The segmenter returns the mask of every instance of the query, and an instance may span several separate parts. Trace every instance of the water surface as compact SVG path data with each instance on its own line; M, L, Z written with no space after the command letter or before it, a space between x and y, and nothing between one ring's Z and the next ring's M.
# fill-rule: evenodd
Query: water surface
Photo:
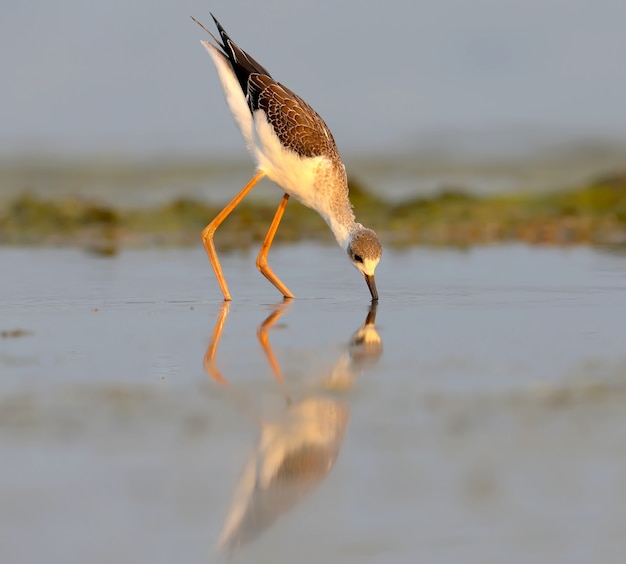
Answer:
M298 298L286 306L254 267L254 254L226 254L223 265L234 300L224 316L220 294L203 249L129 250L112 259L97 258L77 250L0 249L0 330L23 329L24 335L0 338L0 501L0 534L5 558L10 562L215 561L221 556L213 549L234 511L264 508L257 516L256 535L242 536L232 558L242 562L300 561L433 562L620 562L626 548L622 526L626 519L626 346L626 256L584 249L532 249L521 246L484 248L465 252L419 249L385 254L377 275L381 301L368 327L368 289L337 248L302 244L274 248L269 262ZM280 486L241 493L250 459L280 474ZM220 322L224 325L212 363L227 385L206 373L205 355ZM327 450L312 450L312 429L325 434ZM272 450L264 449L260 429L275 429ZM301 417L303 406L325 406L325 415ZM262 348L256 332L265 324L268 347Z

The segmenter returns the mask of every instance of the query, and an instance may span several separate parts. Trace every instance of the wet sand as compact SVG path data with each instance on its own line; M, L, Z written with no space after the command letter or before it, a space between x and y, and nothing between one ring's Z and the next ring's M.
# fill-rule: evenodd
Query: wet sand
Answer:
M626 345L626 256L578 248L570 250L516 246L480 248L467 252L416 249L386 252L377 277L381 300L367 338L362 338L368 315L368 289L336 247L302 244L274 248L269 261L298 298L285 308L273 288L256 272L253 253L225 255L223 265L234 299L224 319L220 294L203 249L127 250L112 258L100 258L78 250L1 248L0 337L0 542L6 562L126 562L219 561L215 546L232 514L247 511L257 535L241 536L232 555L236 562L541 562L621 562L626 549L622 526L626 519ZM252 491L245 491L245 466L249 460L281 477L264 488L260 476ZM204 370L205 355L219 320L225 322L212 364L228 384L219 383ZM281 313L266 333L283 381L277 379L256 332L276 311ZM335 432L328 416L298 419L302 405L323 405L343 427ZM274 430L273 443L264 447L259 428ZM270 453L286 455L276 462Z

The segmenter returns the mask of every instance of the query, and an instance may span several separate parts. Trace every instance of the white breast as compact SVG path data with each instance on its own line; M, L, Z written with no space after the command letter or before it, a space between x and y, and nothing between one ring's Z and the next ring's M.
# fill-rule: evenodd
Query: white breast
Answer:
M258 110L253 114L254 134L254 156L260 169L286 192L297 199L305 205L316 210L322 214L325 210L325 199L320 192L320 179L328 175L329 163L325 157L302 157L293 151L284 147L272 127L268 122L263 111Z

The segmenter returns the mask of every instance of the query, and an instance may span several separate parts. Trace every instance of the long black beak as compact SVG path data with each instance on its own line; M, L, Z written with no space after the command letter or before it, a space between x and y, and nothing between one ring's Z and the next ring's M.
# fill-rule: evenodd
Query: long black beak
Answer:
M370 291L372 297L372 301L378 301L378 294L376 286L375 281L374 275L370 276L364 273L364 277Z

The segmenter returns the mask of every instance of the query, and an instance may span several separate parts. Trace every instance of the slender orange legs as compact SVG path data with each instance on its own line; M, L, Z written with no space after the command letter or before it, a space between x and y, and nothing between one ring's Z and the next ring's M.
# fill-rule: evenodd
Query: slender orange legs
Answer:
M263 171L259 171L237 195L207 226L202 233L203 243L226 302L232 300L217 254L213 240L215 232L221 224L264 175ZM256 261L256 265L260 272L282 293L285 298L293 298L293 295L281 280L277 277L268 264L267 256L290 196L285 193L279 205L263 243Z
M257 337L260 344L277 381L281 383L283 382L282 373L271 346L269 342L269 332L278 320L288 309L292 299L285 298L284 302L275 306L275 310L264 321L257 329Z
M224 327L229 311L230 304L226 301L221 304L220 312L211 339L204 356L203 365L205 371L216 383L227 386L228 382L217 367L215 358ZM254 407L246 397L237 391L232 391L232 397L242 410L248 413L250 417L262 426L262 421L258 416Z
M218 369L215 363L215 357L229 310L229 305L226 301L221 307L219 316L210 342L205 354L203 361L203 365L205 372L211 376L215 381L221 384L226 384L227 382Z
M293 298L294 296L281 280L275 274L268 264L267 257L269 250L283 215L284 211L289 199L289 194L285 193L278 207L256 260L256 265L260 272L282 293L285 298Z
M264 175L263 171L258 171L243 189L237 195L207 226L202 233L203 243L217 278L219 284L224 296L224 300L230 301L231 299L227 284L218 259L213 240L214 234L219 225L224 221L233 210L243 199Z
M275 306L273 311L263 322L258 328L257 333L257 337L270 366L277 380L282 383L282 373L269 342L269 333L280 317L288 310L292 300L286 298L282 303ZM215 359L218 347L229 311L230 305L228 302L224 302L221 306L217 321L203 360L203 366L206 373L217 382L221 384L227 384L227 382L219 370L216 365Z

